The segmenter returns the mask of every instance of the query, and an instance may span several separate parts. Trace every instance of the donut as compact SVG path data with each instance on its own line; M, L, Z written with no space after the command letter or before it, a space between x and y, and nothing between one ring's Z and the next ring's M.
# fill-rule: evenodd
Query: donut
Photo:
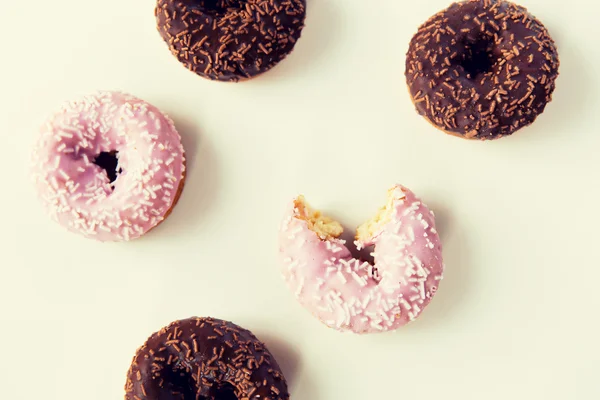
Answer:
M238 81L253 77L271 69L288 55L293 49L303 30L306 11L306 0L158 0L155 10L158 30L171 52L186 68L203 77L219 81Z
M282 223L279 235L279 252L284 280L299 302L323 323L334 330L359 334L374 333L394 330L416 319L430 302L437 290L444 269L441 244L435 226L434 214L409 189L397 184L388 191L388 200L373 219L357 228L355 244L359 250L373 246L374 263L353 257L342 238L343 228L339 223L310 208L303 196L296 197L289 206Z
M289 395L286 380L276 361L265 345L261 342L248 330L224 320L196 317L173 322L152 335L137 351L127 375L125 400L289 400Z
M44 125L34 147L33 156L33 179L41 202L52 218L70 231L101 241L126 241L139 238L167 218L181 195L185 180L185 159L180 137L172 121L155 107L133 96L117 92L100 92L63 105Z
M556 46L543 24L522 7L507 1L495 0L471 0L452 4L449 8L435 15L422 25L412 39L407 53L405 74L410 94L417 112L441 130L459 137L482 140L495 139L510 135L520 129L533 123L551 100L558 74L559 60Z

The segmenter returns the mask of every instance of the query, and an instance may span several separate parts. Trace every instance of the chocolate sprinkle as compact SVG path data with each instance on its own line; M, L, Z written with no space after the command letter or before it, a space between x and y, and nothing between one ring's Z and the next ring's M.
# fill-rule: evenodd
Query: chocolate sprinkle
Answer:
M174 322L152 335L137 352L128 373L125 400L289 400L289 395L285 379L276 361L263 344L249 331L230 322L209 318L191 318Z
M408 87L417 111L439 129L455 135L471 139L495 139L512 134L519 129L532 123L551 100L558 74L559 62L556 46L545 27L523 7L506 1L494 0L469 0L452 5L447 9L435 15L422 25L411 41L406 62L406 76Z
M306 11L306 0L158 0L155 11L159 32L177 59L190 70L203 77L221 81L237 81L258 75L274 67L292 51L303 30Z

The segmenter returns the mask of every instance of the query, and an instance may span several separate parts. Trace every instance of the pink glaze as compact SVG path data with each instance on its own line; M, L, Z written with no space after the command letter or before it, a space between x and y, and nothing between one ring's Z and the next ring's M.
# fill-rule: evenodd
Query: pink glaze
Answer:
M36 144L33 156L33 176L39 196L52 218L73 232L102 241L126 241L140 237L161 222L174 203L185 169L184 152L179 135L170 119L153 106L133 96L115 92L103 92L67 104L46 123ZM99 153L118 151L118 167L123 171L111 185L105 170L93 163Z
M373 254L375 265L353 258L343 240L337 239L323 240L309 229L306 221L298 218L300 212L292 203L283 222L280 234L280 252L285 280L301 304L325 324L340 331L349 331L360 334L394 330L417 318L435 294L444 269L441 244L435 228L434 215L410 190L398 185L391 189L390 193L394 198L391 219L367 242L355 241L358 248L375 245Z

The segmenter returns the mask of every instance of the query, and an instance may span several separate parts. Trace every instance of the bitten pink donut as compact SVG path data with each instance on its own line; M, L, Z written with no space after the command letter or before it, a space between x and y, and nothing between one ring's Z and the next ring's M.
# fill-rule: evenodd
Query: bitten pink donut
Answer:
M67 104L46 123L36 144L33 156L33 177L40 198L53 219L72 231L100 241L125 241L137 238L148 232L166 218L176 203L183 189L185 178L185 159L180 137L172 121L155 107L133 96L115 92L102 92Z
M340 331L349 331L361 334L394 330L417 318L429 303L436 292L443 273L442 248L435 226L434 215L409 189L398 185L389 190L387 205L380 210L376 217L358 228L355 245L360 249L374 245L374 264L353 258L343 240L338 239L344 230L339 223L309 208L303 197L296 198L290 206L280 231L280 252L285 280L301 304L326 325Z

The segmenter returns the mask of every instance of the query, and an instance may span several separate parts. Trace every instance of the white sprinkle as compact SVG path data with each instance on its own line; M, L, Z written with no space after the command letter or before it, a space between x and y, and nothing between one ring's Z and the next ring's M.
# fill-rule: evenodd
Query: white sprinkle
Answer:
M409 301L414 302L420 299L421 299L421 295L419 294L415 295L414 295L410 297L409 296Z
M61 176L63 179L68 180L71 178L69 176L64 170L60 169L59 168L58 172Z
M366 286L367 284L366 280L365 280L359 276L356 272L352 271L351 274L352 276L358 284L362 287Z
M401 298L400 299L399 301L402 306L404 306L407 311L409 311L413 308L412 307L405 299Z
M409 239L411 243L414 243L415 239L415 235L412 226L408 226L408 233Z
M301 277L300 281L295 293L296 297L300 297L301 294L304 287L304 277Z

